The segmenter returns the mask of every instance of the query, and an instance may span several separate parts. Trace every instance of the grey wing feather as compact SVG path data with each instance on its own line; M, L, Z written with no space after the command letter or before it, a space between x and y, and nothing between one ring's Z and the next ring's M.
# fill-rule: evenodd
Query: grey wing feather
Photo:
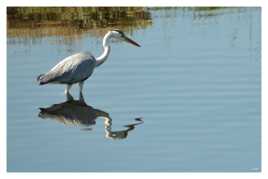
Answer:
M87 52L88 53L81 53L75 54L64 59L55 66L47 73L38 77L38 82L39 80L40 85L50 83L65 83L70 84L85 80L86 79L93 73L96 63L96 59L91 54Z

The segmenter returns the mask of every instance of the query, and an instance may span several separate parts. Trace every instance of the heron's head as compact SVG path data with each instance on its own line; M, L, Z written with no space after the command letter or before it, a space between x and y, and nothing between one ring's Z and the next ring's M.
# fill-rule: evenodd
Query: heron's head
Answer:
M124 32L123 32L119 30L111 30L110 32L109 30L110 37L118 40L124 41L138 47L140 47L140 45L136 42L125 35Z

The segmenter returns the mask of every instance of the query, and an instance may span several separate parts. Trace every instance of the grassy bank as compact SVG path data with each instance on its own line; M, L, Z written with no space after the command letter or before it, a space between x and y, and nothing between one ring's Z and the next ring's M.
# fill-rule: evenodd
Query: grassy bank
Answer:
M8 28L7 31L9 37L23 37L32 36L39 37L43 36L60 35L66 36L70 35L79 34L88 31L93 35L97 36L101 36L108 30L114 28L119 28L130 33L138 29L145 28L151 25L151 15L148 9L140 7L7 7L7 24Z

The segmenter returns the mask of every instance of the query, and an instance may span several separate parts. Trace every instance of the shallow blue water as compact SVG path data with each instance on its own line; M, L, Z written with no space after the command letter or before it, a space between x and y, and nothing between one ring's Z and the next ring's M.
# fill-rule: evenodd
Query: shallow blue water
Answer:
M144 122L128 132L127 137L121 140L116 140L106 137L107 131L103 117L98 118L90 131L76 125L67 125L49 118L43 119L39 117L39 107L47 107L64 101L63 86L51 85L39 87L35 81L37 75L47 71L61 59L75 52L89 50L96 55L100 54L101 40L85 33L82 37L68 43L58 43L63 37L55 36L35 38L9 37L7 43L7 87L8 91L7 110L7 171L155 171L261 171L261 105L260 8L235 8L233 9L222 9L212 15L206 15L188 10L177 9L151 10L153 25L145 29L134 31L131 37L141 44L143 48L136 48L127 44L113 43L111 54L107 62L97 69L91 78L84 84L84 96L88 104L94 108L104 111L112 118L112 131L127 130L124 125L136 123L135 118L142 117ZM78 88L74 87L72 92L76 98Z

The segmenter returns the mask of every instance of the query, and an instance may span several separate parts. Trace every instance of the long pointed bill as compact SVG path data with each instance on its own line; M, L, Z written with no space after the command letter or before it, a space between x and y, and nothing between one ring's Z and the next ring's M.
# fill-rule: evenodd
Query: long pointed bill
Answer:
M140 45L138 43L131 39L125 36L124 38L126 42L127 42L138 47L140 47Z

